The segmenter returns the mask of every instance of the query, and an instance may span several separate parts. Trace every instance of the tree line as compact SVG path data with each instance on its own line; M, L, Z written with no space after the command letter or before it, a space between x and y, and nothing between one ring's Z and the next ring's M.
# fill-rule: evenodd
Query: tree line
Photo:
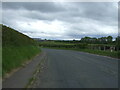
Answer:
M113 42L113 37L112 36L108 36L106 37L95 38L87 37L81 38L80 42L87 43L100 44L111 44L119 41L120 39L119 35L117 38L116 36L116 38Z
M81 40L77 40L73 39L72 41L70 40L53 40L56 42L61 42L74 43L81 43L94 44L116 44L120 42L120 36L117 36L114 41L112 36L102 37L98 38L94 37L90 37L84 36L86 37L81 38Z

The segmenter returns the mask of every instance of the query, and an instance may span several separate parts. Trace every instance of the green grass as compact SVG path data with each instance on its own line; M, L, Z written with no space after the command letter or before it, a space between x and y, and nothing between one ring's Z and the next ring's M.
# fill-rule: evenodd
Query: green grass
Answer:
M21 66L26 62L32 58L40 52L40 48L38 46L37 42L32 39L29 37L19 32L18 31L6 26L2 25L2 30L0 29L2 32L2 76L4 77L6 74L7 73L11 72L12 70L17 68Z
M46 47L50 47L53 48L51 47L55 48L53 47L60 48L86 48L88 45L84 43L76 43L78 44L72 43L61 42L47 41L42 41L44 42L39 42L39 46L43 47L41 46Z
M40 42L39 44L44 45L75 45L73 43L61 42L49 41L42 41L44 42Z
M89 53L96 54L100 55L107 56L115 58L120 58L118 55L119 52L120 54L120 52L114 51L113 52L100 50L93 50L87 49L83 49L81 50L77 50L79 51L88 52Z
M40 52L40 49L38 47L32 46L27 46L25 47L3 47L3 58L2 56L3 60L3 63L2 61L3 65L3 75L4 77L5 73L7 73L11 71L11 70L21 66L22 64L28 60L29 60L38 53Z
M3 25L2 28L2 43L3 41L2 45L3 47L6 46L22 46L35 45L36 43L34 40L27 36L19 32L18 31L11 28Z
M0 79L2 76L2 48L0 46Z

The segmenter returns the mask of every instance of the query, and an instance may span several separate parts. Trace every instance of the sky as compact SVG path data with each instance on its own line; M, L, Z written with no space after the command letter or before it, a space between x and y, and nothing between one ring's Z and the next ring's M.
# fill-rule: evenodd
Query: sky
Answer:
M117 2L3 2L2 5L2 23L17 30L18 31L32 38L50 39L53 40L71 40L75 39L78 40L85 36L94 37L100 37L107 36L112 35L110 36L116 37L118 34L118 6Z

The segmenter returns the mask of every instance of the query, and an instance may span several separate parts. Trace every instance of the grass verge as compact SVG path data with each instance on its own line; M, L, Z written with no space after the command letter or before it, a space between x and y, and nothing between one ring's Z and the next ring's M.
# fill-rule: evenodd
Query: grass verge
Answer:
M34 46L24 46L16 47L11 46L7 47L3 47L2 51L3 57L2 55L3 60L2 63L3 67L2 74L4 78L5 74L11 72L12 70L21 66L26 62L32 58L41 51L40 50L38 47Z
M46 58L46 55L40 62L37 66L35 72L34 70L33 75L29 80L26 86L25 85L26 90L30 88L33 88L33 86L35 83L37 79L37 75L41 72L41 70L44 66Z

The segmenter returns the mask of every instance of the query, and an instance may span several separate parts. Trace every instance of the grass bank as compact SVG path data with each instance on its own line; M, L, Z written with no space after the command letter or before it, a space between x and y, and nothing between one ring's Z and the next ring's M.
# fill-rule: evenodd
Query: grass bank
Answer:
M37 42L32 39L29 37L19 32L18 31L4 25L2 25L2 75L3 77L8 73L17 68L21 66L30 60L40 52L40 48L38 46Z
M3 47L3 56L2 57L3 61L2 64L3 62L3 67L2 72L3 70L3 76L7 73L11 72L12 70L21 66L26 62L31 59L37 54L41 51L40 50L38 47L32 46L23 46L25 47L22 46L20 47Z
M2 77L2 49L0 45L0 80Z
M97 50L84 49L82 50L77 50L79 51L88 52L89 53L96 54L100 55L107 56L115 58L120 58L120 56L117 54L120 54L120 52L116 51L111 52L109 51Z

